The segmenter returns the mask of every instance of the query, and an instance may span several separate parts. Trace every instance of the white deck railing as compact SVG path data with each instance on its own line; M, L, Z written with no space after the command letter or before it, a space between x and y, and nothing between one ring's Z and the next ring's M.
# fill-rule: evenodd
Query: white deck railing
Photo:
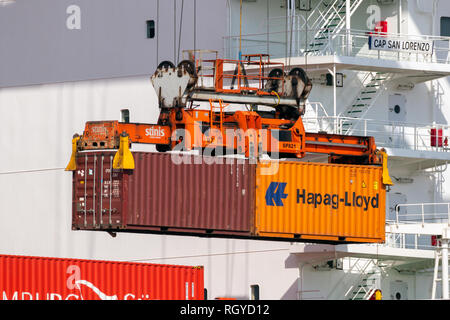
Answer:
M446 64L450 63L449 51L450 51L449 43L450 37L386 33L376 33L372 31L352 29L348 31L344 29L336 32L328 32L324 29L300 29L294 27L293 30L265 33L246 34L241 36L242 54L263 53L270 54L272 58L300 57L307 55L336 55L400 61L441 63ZM397 40L415 41L432 41L434 49L432 54L389 51L369 50L369 37L372 35L386 37ZM229 36L224 38L224 54L226 58L235 59L239 56L239 36ZM313 42L315 42L317 51L311 51ZM317 34L321 34L321 39L315 38Z
M320 115L322 109L315 104L313 112L305 114L303 121L306 132L316 132L323 131L336 134L347 134L359 136L374 136L377 147L407 149L407 150L422 151L449 152L450 125L436 124L428 124L412 123L354 118L348 117ZM319 114L319 116L311 116L315 114Z
M450 221L450 203L417 203L413 204L398 204L395 209L395 220L386 220L389 222L398 224L401 223L419 223L423 224L428 223L445 223Z
M395 212L393 216L388 216L386 220L386 224L395 226L404 225L417 225L417 232L408 234L391 232L392 233L386 233L386 246L398 248L414 249L431 250L436 249L436 245L432 245L431 237L430 235L422 234L424 226L432 224L445 225L449 226L450 218L450 203L426 203L400 204L395 207Z

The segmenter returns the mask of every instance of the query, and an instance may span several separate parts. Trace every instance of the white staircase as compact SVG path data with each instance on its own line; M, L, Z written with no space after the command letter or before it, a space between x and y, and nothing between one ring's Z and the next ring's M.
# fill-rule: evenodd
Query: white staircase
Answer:
M359 278L352 284L345 294L345 298L352 300L366 300L370 299L376 290L380 288L380 282L382 277L386 275L386 273L382 268L387 266L378 261L374 259L369 259L365 261L363 269L359 270L360 274Z
M344 299L351 300L366 300L370 298L375 291L380 288L380 283L381 279L385 274L381 267L381 264L377 260L369 258L357 258L347 257L348 265L349 268L335 284L328 294L327 299L340 300Z
M311 13L312 23L308 23L308 30L314 30L313 40L309 44L306 52L313 55L317 55L322 52L326 52L332 38L344 28L346 19L346 0L339 0L325 1L321 0ZM350 15L352 15L363 1L364 0L350 0Z
M395 265L395 261L383 261L372 259L368 261L369 267L363 272L361 274L359 281L347 291L346 295L349 300L368 300L374 295L376 290L380 288L382 279L386 277L388 273L389 268L391 268Z
M362 88L356 97L347 109L339 115L345 118L355 118L362 119L375 103L378 98L386 88L386 83L392 79L393 75L388 73L374 72L367 72L362 81ZM342 122L341 127L342 134L351 134L353 129L359 121L351 119Z
M348 300L368 300L372 295L375 292L376 288L375 286L377 282L377 279L372 276L376 273L375 272L371 272L365 275L365 276L356 287L352 287L351 296Z

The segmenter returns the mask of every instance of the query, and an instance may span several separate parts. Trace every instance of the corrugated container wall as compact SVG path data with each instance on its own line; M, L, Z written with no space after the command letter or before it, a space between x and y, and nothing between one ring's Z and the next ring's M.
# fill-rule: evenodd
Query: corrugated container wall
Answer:
M255 165L249 164L248 160L222 159L224 163L205 164L209 160L219 159L185 155L184 162L180 163L168 153L156 153L134 152L135 170L111 170L114 152L105 153L91 152L79 154L77 158L77 169L74 173L73 186L73 229L119 229L214 234L250 235L253 225L255 190Z
M334 241L365 242L383 242L385 238L385 204L386 188L382 183L382 168L375 166L343 165L318 163L295 162L279 162L277 174L263 175L267 168L268 163L260 163L257 168L256 185L256 204L255 219L256 235L267 237L279 237L297 239L310 239Z
M190 164L178 164L171 159L171 154L134 152L135 170L111 170L113 153L90 153L80 153L77 158L77 169L74 173L73 186L73 229L140 231L205 235L222 235L302 241L313 240L339 242L384 242L385 202L386 187L382 184L382 168L377 166L364 166L298 162L275 162L279 168L276 173L264 174L268 163L249 164L248 160L227 159L233 163L216 164L206 164L211 159L194 156L186 156Z
M185 300L201 300L204 296L204 272L203 267L169 265L91 260L67 259L55 258L20 256L0 255L0 288L2 300Z

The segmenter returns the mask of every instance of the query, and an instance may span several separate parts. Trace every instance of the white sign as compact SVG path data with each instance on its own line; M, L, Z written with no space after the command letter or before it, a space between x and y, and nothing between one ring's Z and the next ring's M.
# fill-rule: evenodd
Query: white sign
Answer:
M433 41L411 40L399 39L387 37L382 37L370 36L369 39L369 49L373 50L396 51L403 51L411 53L432 54L433 52Z

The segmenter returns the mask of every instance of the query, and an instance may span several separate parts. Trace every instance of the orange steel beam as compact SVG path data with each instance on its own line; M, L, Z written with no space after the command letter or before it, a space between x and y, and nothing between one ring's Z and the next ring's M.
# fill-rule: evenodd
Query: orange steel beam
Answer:
M369 156L376 153L376 145L373 137L365 137L317 133L307 133L305 135L305 151L313 153L321 153L333 155Z
M119 133L125 131L129 136L132 142L150 144L169 144L171 135L171 128L168 126L157 125L151 124L129 123L118 123L118 129Z
M117 121L93 121L86 123L83 135L79 142L79 147L86 150L105 149L115 149L119 147L119 135L123 132L127 133L131 141L136 143L157 144L169 144L170 140L171 130L170 126L163 126L151 124L127 123L120 123Z
M216 115L213 111L213 101L210 101L212 110L190 111L183 110L182 120L176 121L175 112L169 113L170 125L164 125L133 123L121 123L117 121L99 121L86 123L86 128L80 143L81 149L106 149L119 147L118 138L121 133L126 132L132 143L153 144L165 145L174 147L179 141L171 141L172 133L179 128L183 128L189 132L191 139L202 135L200 127L206 125L212 130L218 130L223 136L219 139L208 139L200 138L196 140L185 141L187 150L197 147L229 147L243 151L248 156L250 149L258 149L259 142L263 152L279 152L293 155L298 158L304 157L306 153L318 153L336 156L367 157L369 163L379 163L374 137L367 137L340 135L321 133L309 133L304 131L302 119L300 118L288 129L280 129L282 125L292 124L292 121L280 119L270 119L262 118L258 113L249 111L238 111L230 115L223 114L223 105L219 102L220 112ZM227 141L224 129L242 130L244 134L239 143L233 136L231 141ZM290 132L290 141L274 139L273 130L281 132ZM258 130L266 126L268 135L258 133ZM250 130L247 135L246 130Z

